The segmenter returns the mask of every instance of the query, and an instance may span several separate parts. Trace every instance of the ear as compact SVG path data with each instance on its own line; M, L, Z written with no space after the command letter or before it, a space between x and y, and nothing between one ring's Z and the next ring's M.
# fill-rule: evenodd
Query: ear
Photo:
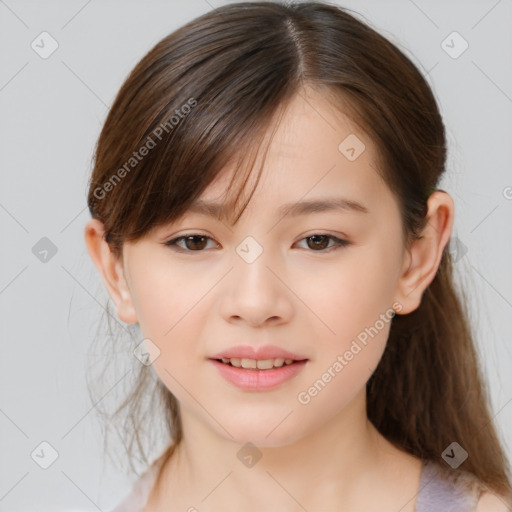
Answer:
M85 240L88 252L102 278L110 296L116 307L118 317L124 322L128 324L139 322L137 316L131 297L131 294L125 276L123 265L123 260L114 254L111 250L109 245L104 238L105 233L103 224L97 219L93 219L86 224L85 231Z
M401 304L402 308L396 313L401 314L407 314L415 310L419 307L424 292L436 275L444 250L450 238L454 220L454 204L450 195L440 189L432 193L427 202L428 209L426 226L418 238L414 240L406 251L394 299Z

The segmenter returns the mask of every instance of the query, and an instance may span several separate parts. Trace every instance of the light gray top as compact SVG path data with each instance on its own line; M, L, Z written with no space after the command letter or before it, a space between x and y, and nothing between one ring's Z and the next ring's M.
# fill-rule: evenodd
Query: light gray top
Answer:
M482 488L470 473L457 469L452 469L431 461L424 461L420 479L419 490L416 500L415 512L474 512ZM143 512L156 478L160 459L157 459L141 477L135 483L130 492L121 503L110 512Z
M449 512L474 512L479 498L484 489L482 485L473 475L466 471L459 469L453 469L446 465L441 465L432 461L424 461L420 481L419 490L416 500L415 512L434 512L438 511Z

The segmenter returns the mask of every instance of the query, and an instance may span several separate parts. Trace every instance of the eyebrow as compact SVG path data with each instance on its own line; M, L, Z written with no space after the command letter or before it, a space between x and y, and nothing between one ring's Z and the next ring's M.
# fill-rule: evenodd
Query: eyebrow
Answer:
M356 201L345 198L326 198L322 199L316 199L284 204L278 208L277 213L280 218L287 216L294 217L318 212L335 211L351 212L367 214L369 210L366 206ZM198 199L189 206L189 211L200 214L214 217L221 219L225 217L229 206L223 203L213 203Z

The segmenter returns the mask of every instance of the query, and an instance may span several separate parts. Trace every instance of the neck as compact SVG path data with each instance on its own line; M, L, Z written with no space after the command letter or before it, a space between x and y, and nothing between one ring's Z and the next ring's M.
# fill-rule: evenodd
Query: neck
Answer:
M375 482L383 481L392 459L396 462L399 455L411 462L412 456L401 452L382 437L367 418L365 394L361 394L339 414L328 421L321 428L286 445L249 447L239 455L246 441L236 442L215 431L192 415L182 411L183 439L163 468L160 489L154 489L159 509L201 510L203 506L211 510L245 510L249 512L264 510L314 510L332 503L331 509L337 509L336 504L354 504L356 508L360 507L369 491L375 490ZM294 421L292 413L286 421Z

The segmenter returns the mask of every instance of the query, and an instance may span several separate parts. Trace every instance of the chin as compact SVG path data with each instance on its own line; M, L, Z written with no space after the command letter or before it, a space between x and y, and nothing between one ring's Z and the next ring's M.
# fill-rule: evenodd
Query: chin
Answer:
M281 416L277 421L274 416L273 422L264 421L260 418L253 421L248 420L241 422L231 421L221 423L231 435L217 425L211 425L217 432L217 433L227 440L240 445L251 443L260 448L270 448L283 447L291 444L301 439L307 434L304 430L304 425L299 429L296 421L292 420L293 413L288 419L282 421L286 414Z

